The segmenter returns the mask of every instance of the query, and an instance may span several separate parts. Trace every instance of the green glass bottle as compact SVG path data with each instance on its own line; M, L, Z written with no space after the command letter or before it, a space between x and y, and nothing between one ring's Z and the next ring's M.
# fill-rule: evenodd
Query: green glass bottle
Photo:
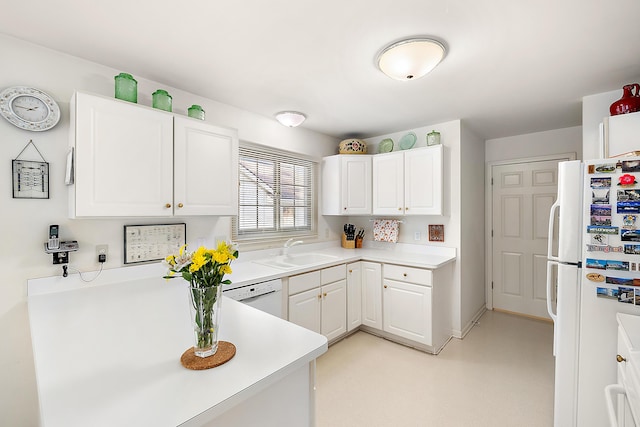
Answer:
M200 105L195 104L188 108L188 116L194 118L201 120L205 120L205 112Z
M152 107L162 110L170 112L172 111L172 98L166 90L159 89L152 94Z
M440 144L440 133L434 130L433 131L427 134L427 144L428 146Z
M137 103L137 81L129 74L125 73L121 73L114 77L115 81L115 98L135 103Z

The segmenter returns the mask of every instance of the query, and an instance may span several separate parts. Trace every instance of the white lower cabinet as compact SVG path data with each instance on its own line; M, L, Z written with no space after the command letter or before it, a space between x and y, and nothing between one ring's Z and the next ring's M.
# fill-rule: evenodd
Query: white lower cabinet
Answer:
M362 262L356 262L347 265L347 331L349 332L359 327L362 323Z
M324 335L332 341L360 328L371 333L426 351L437 354L452 336L450 311L451 303L451 283L454 264L448 264L435 270L365 261L350 263L289 277L288 307L289 321Z
M428 345L432 345L431 324L431 287L385 279L383 287L383 311L384 315L383 330L392 334Z
M383 332L401 340L410 340L406 343L437 354L452 336L450 310L451 298L452 263L434 270L387 264L383 264L383 287L382 291L383 309Z
M362 325L381 330L383 325L382 322L382 287L381 264L372 262L362 262Z
M341 265L290 277L289 282L289 300L288 305L289 321L326 336L329 342L347 332L347 294L346 265Z
M320 288L316 288L295 295L289 296L289 321L303 327L318 333L320 333L321 306L320 302L321 298Z

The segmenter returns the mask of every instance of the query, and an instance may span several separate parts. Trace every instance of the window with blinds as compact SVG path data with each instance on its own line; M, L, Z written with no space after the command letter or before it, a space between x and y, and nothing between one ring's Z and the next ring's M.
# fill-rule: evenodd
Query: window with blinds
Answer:
M290 154L272 150L250 147L240 147L239 156L239 213L234 222L234 238L239 240L257 238L279 237L289 234L305 234L313 231L315 227L313 203L314 197L315 163L309 160L295 157Z

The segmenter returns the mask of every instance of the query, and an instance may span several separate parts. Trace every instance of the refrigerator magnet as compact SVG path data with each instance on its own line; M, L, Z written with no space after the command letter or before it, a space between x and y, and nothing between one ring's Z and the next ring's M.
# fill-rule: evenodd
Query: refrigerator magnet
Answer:
M636 229L636 227L637 215L623 215L622 222L623 220L623 229Z
M619 287L624 286L633 286L633 279L631 278L623 278L606 276L605 281L606 283L614 285L618 285Z
M635 176L628 174L623 174L618 178L619 182L618 185L621 186L634 186L636 183Z
M587 233L594 234L607 234L611 235L618 234L619 228L620 227L608 226L593 226L589 225L591 226L587 226Z
M601 260L589 258L587 258L586 261L586 268L593 269L595 269L606 270L607 266L607 261L605 260ZM588 277L590 281L591 280L590 275L593 275L600 276L599 274L595 273L591 273L587 274L587 279ZM605 277L602 277L602 280L592 280L594 281L603 281Z
M597 287L597 297L613 299L617 300L619 291L617 288L615 288Z
M625 254L636 255L640 255L640 245L629 244L625 244L624 247L624 252Z
M631 160L627 161L622 161L622 172L640 172L640 161L638 160Z
M634 288L632 287L619 287L618 302L632 304L634 304L635 299L635 295Z
M621 240L623 241L640 242L640 231L638 230L623 230L621 233Z
M602 274L596 273L588 273L586 276L587 279L594 282L604 282L605 278Z
M617 213L620 214L629 214L640 213L640 202L638 201L625 201L621 202L618 202L616 206L617 206Z
M609 174L615 171L616 167L615 168L615 164L598 164L594 165L589 165L588 172L591 173L607 173Z
M595 189L596 188L610 188L611 186L611 177L595 177L591 178L591 185L590 183L591 188Z
M609 203L610 189L606 188L596 188L592 189L592 204L601 205L608 205Z
M629 271L629 263L630 262L624 261L607 260L606 265L606 269L608 270L625 271Z

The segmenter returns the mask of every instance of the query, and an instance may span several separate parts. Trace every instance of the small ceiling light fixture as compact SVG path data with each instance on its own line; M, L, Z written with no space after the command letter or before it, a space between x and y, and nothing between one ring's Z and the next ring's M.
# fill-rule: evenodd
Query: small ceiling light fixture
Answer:
M435 40L428 38L411 38L396 42L386 47L377 57L377 64L379 69L388 76L394 79L404 81L414 80L424 76L436 67L444 57L446 50L443 44Z
M282 111L275 114L276 119L283 125L289 127L297 127L305 121L306 117L303 113L298 112L294 111Z

